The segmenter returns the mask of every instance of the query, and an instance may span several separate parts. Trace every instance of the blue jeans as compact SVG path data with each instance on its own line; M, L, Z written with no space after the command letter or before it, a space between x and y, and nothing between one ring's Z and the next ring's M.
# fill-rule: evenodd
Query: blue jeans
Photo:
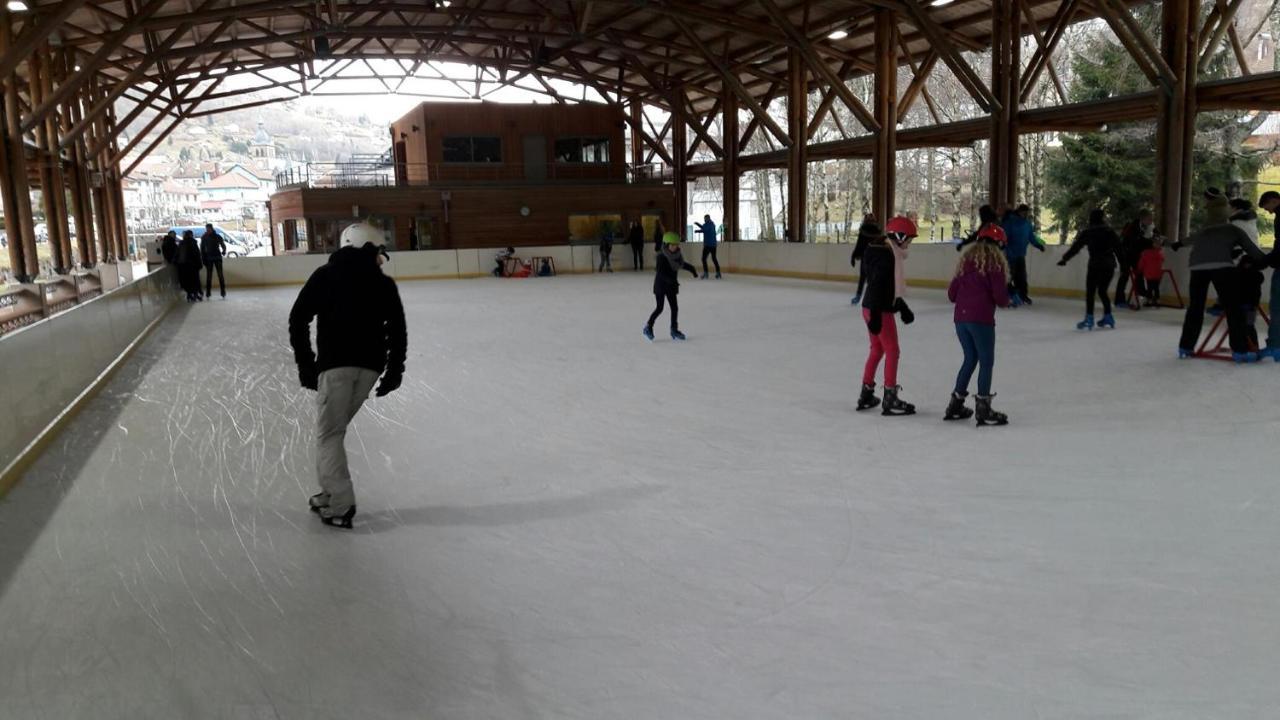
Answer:
M1269 301L1270 320L1266 345L1268 349L1280 349L1280 268L1272 271Z
M964 361L957 377L955 388L956 393L967 393L970 382L975 369L979 369L978 386L978 396L990 396L991 389L994 361L995 331L994 325L966 322L956 323L956 331L964 353Z

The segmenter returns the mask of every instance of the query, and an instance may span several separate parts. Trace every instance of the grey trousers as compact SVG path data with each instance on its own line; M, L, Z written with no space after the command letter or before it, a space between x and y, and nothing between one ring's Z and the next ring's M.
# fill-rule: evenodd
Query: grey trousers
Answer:
M353 367L339 367L322 372L319 377L318 388L317 439L317 472L320 489L329 499L329 507L321 512L326 516L342 516L356 502L345 449L345 438L348 426L360 409L379 378L379 373L369 369Z

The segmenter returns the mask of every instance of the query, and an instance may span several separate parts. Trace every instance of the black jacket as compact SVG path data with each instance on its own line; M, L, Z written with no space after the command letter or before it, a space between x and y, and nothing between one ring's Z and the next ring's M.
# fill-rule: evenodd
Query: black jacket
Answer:
M166 235L161 242L161 252L166 263L172 264L176 262L178 245L177 237Z
M628 237L628 243L634 248L638 248L644 245L644 232L642 226L636 225L629 230Z
M862 301L862 307L873 312L894 312L896 296L895 283L895 258L893 252L885 243L868 244L862 258L862 272L868 278Z
M201 260L200 248L193 236L191 239L183 239L178 245L175 256L176 264L180 266L201 266Z
M679 286L678 273L682 270L688 270L696 276L696 268L688 262L683 262L681 267L677 267L672 264L671 259L664 249L657 256L654 289L654 293L678 293Z
M1089 226L1079 233L1068 250L1063 257L1063 261L1068 261L1076 255L1083 249L1087 248L1089 253L1089 265L1095 267L1109 267L1114 268L1119 259L1121 251L1121 242L1119 236L1107 225Z
M854 266L864 255L870 241L870 236L867 232L866 222L859 226L859 229L854 248L851 255L851 266Z
M314 367L317 372L339 367L359 367L398 376L403 374L407 348L407 337L404 312L395 282L378 268L375 252L365 248L345 247L333 253L326 264L313 273L299 294L289 316L289 334L296 361L300 368ZM318 361L309 340L311 318L317 318Z
M206 231L202 236L200 240L200 250L202 256L205 261L216 261L221 259L225 253L225 243L219 234L212 231Z

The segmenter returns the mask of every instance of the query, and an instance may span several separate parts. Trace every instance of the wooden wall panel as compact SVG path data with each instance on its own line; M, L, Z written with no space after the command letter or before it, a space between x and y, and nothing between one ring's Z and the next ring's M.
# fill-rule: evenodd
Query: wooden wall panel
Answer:
M353 205L363 217L370 214L394 216L397 250L409 249L409 226L416 217L436 217L439 237L434 249L567 244L569 214L589 213L619 213L628 221L643 214L660 213L669 226L674 215L674 191L671 185L610 185L527 185L503 187L399 188L363 188L290 191L272 197L272 215L277 224L289 219L331 219L352 217ZM521 215L521 207L529 207L529 216ZM449 195L447 212L444 196ZM291 196L300 195L301 204Z
M496 182L525 180L523 138L531 135L544 137L547 163L553 164L555 140L561 137L608 137L610 141L610 163L606 165L554 164L547 173L554 179L624 180L626 171L625 122L620 108L594 103L563 105L527 105L492 103L424 103L392 125L394 138L405 135L410 182L418 185L428 181L414 164L426 163L431 169L430 182L448 181ZM445 136L494 136L502 138L503 163L499 164L441 165L441 150Z

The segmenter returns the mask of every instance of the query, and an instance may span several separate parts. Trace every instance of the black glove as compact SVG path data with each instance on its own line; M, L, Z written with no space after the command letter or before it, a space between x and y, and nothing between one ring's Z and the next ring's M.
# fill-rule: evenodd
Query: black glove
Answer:
M1067 265L1067 261L1068 260L1064 259L1059 261L1056 265L1064 267Z
M870 335L879 335L882 329L882 317L880 311L872 311L867 321L867 325Z
M402 374L396 373L387 373L382 378L377 388L375 393L377 397L383 397L400 387L402 382Z
M302 388L314 391L318 389L318 370L314 364L300 364L298 367L298 375L300 384Z
M896 301L895 306L899 313L904 323L908 325L914 322L915 317L914 314L904 300L899 297Z

